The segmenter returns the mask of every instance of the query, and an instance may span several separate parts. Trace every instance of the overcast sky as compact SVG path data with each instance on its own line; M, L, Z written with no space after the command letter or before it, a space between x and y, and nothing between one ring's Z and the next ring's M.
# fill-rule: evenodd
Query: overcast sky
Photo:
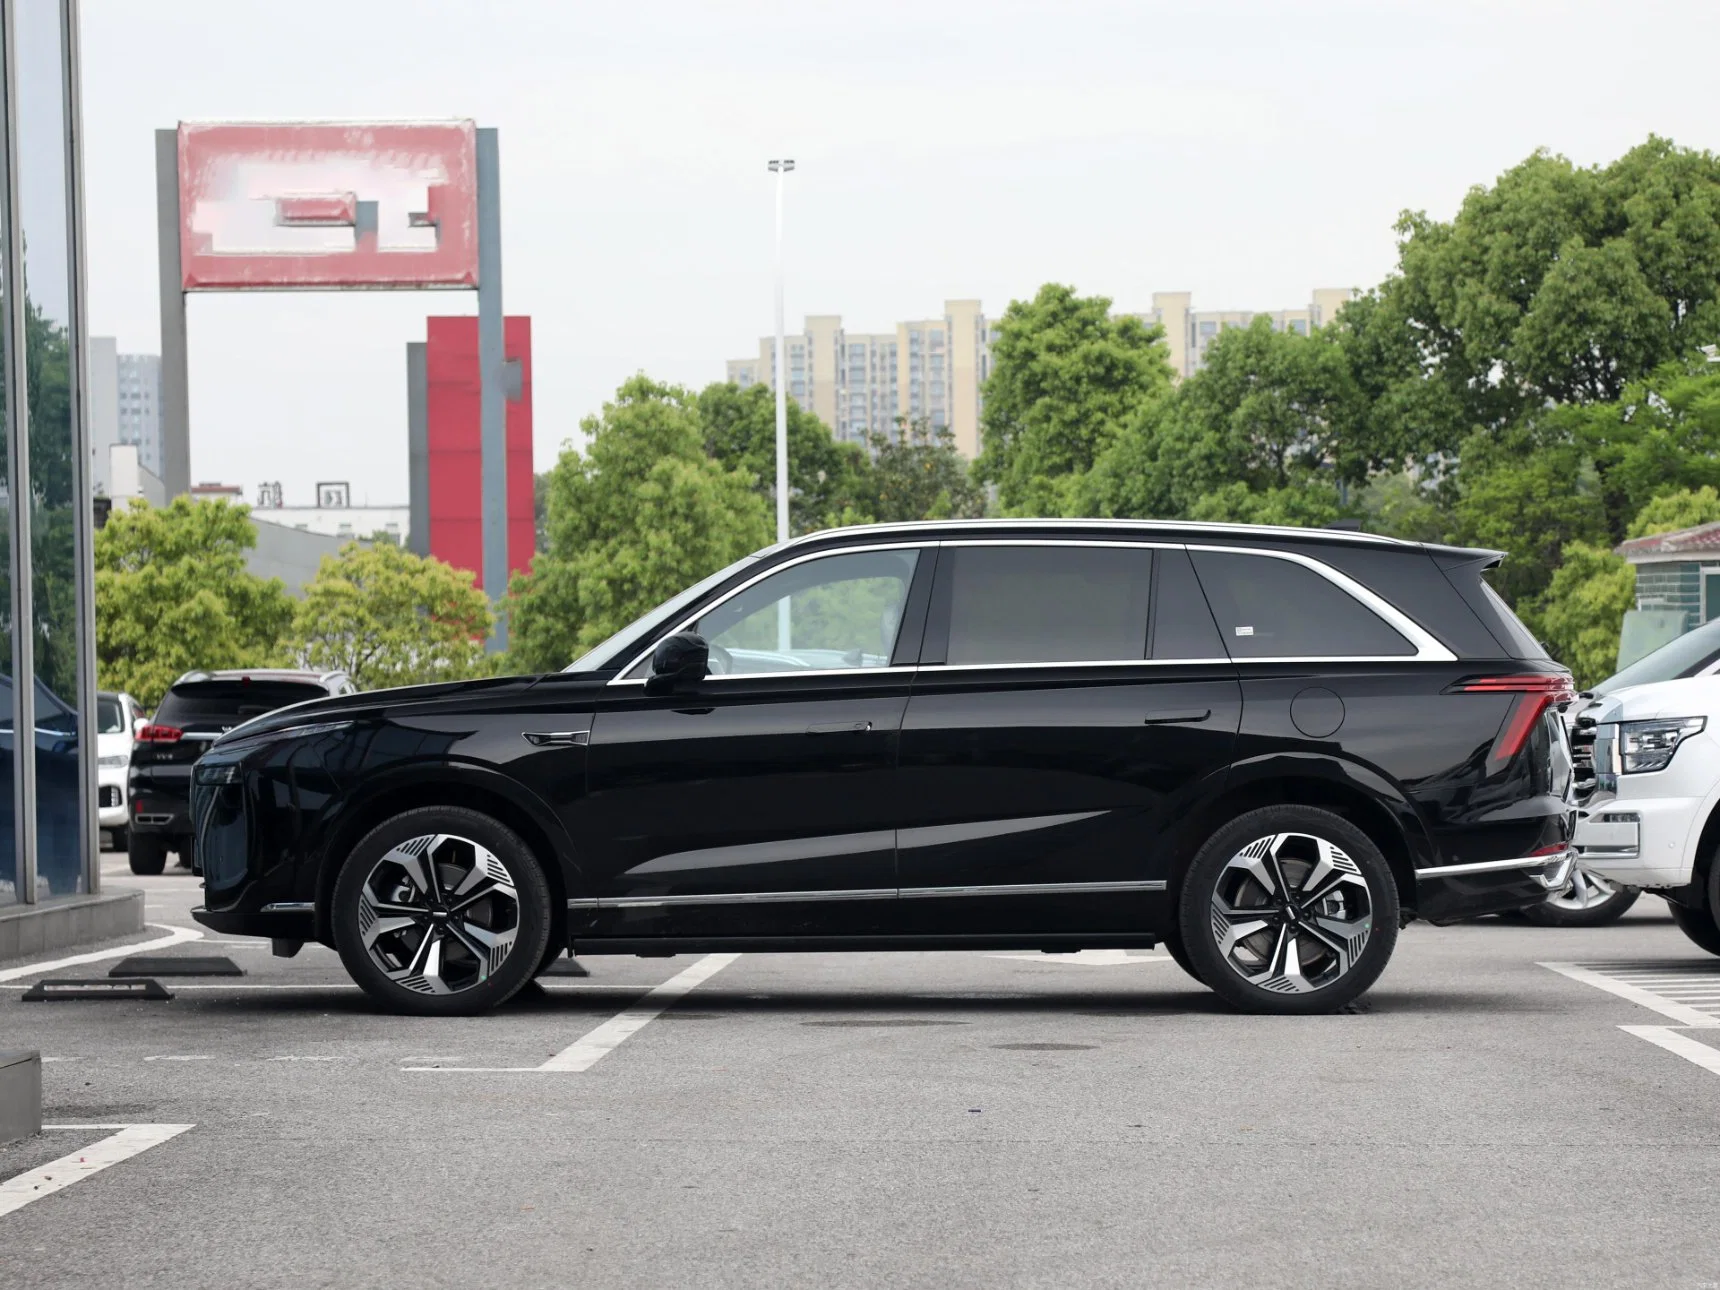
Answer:
M1197 308L1272 309L1305 305L1314 286L1371 286L1393 266L1393 219L1405 207L1449 217L1465 192L1542 146L1585 164L1609 160L1655 131L1685 145L1720 150L1720 5L1711 0L1336 2L870 0L854 3L339 0L83 0L89 326L127 351L156 352L159 334L152 131L183 120L471 118L500 130L506 308L534 318L536 462L546 468L585 415L633 371L700 387L772 329L771 185L766 158L796 157L788 201L788 317L837 312L857 331L938 314L945 298L979 297L993 316L1049 279L1144 310L1154 290L1192 290ZM426 314L473 312L471 293L195 295L190 306L192 477L243 484L282 479L289 503L309 503L316 479L351 479L355 502L406 500L404 343L421 338Z

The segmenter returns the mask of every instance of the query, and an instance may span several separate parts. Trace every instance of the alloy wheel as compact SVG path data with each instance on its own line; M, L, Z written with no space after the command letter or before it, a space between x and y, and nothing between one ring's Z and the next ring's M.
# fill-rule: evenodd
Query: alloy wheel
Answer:
M1328 840L1307 833L1285 832L1256 839L1233 855L1220 873L1211 898L1211 928L1220 957L1240 978L1264 990L1284 994L1310 993L1331 986L1350 971L1364 951L1373 928L1374 902L1367 882L1350 856Z
M452 995L484 983L500 968L514 948L520 929L520 903L513 875L493 852L469 839L446 833L417 836L395 845L374 864L360 888L357 916L361 942L375 966L392 982L420 994Z
M1573 866L1569 884L1561 891L1548 897L1547 904L1572 912L1582 912L1599 906L1616 897L1620 891L1620 886L1597 874L1587 871L1579 864Z

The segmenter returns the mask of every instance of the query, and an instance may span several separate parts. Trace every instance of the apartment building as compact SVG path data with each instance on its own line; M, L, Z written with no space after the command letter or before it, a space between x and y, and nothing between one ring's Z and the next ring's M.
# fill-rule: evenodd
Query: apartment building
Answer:
M1179 377L1191 376L1203 366L1207 347L1225 328L1246 327L1262 312L1272 319L1273 330L1307 334L1312 329L1330 324L1344 304L1354 297L1354 291L1344 288L1315 288L1308 307L1275 311L1209 311L1193 309L1191 292L1152 293L1152 310L1132 315L1164 328L1171 366Z
M958 451L970 459L979 452L984 383L990 375L992 343L996 336L978 300L946 300L942 317L900 322L892 333L847 333L840 315L806 316L802 330L784 337L789 396L829 425L839 440L863 442L869 430L890 430L899 415L952 430ZM1261 311L1206 311L1193 309L1191 292L1153 293L1151 311L1131 315L1164 328L1171 367L1179 378L1191 376L1203 366L1208 345L1227 327L1246 327ZM1316 289L1307 307L1266 312L1276 330L1302 333L1329 324L1354 293L1348 289ZM762 337L755 357L727 361L727 380L743 387L759 383L775 387L774 339Z
M970 458L978 453L982 383L989 374L991 333L978 300L946 300L943 316L899 322L891 333L848 333L839 315L806 316L802 330L784 337L788 395L829 425L839 440L863 442L868 431L891 431L898 416L927 419L933 426L950 428L959 451ZM756 357L728 361L727 379L743 388L753 384L775 385L774 338L762 337Z

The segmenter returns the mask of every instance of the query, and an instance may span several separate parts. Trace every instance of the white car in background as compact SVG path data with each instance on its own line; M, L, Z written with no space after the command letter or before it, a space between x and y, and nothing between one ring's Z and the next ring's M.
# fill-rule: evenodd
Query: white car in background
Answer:
M1607 689L1579 711L1572 734L1578 768L1579 821L1574 839L1582 869L1605 882L1651 891L1666 898L1677 926L1701 948L1720 955L1720 868L1713 863L1720 844L1720 675L1704 674Z
M137 732L145 722L145 714L136 700L126 693L97 692L98 820L100 829L111 834L110 849L124 852L128 843L128 809L126 786L133 744Z

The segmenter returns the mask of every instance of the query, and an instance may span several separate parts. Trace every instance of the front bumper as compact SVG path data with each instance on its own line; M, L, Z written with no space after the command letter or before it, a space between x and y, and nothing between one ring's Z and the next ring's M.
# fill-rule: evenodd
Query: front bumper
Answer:
M1580 812L1574 841L1583 867L1610 880L1639 888L1681 887L1691 881L1694 859L1690 845L1692 828L1699 826L1703 799L1691 797L1639 797L1628 794L1596 793Z
M1427 868L1417 871L1417 913L1433 924L1444 924L1493 913L1508 912L1544 903L1549 894L1566 886L1577 854L1568 845L1553 853L1505 860Z

